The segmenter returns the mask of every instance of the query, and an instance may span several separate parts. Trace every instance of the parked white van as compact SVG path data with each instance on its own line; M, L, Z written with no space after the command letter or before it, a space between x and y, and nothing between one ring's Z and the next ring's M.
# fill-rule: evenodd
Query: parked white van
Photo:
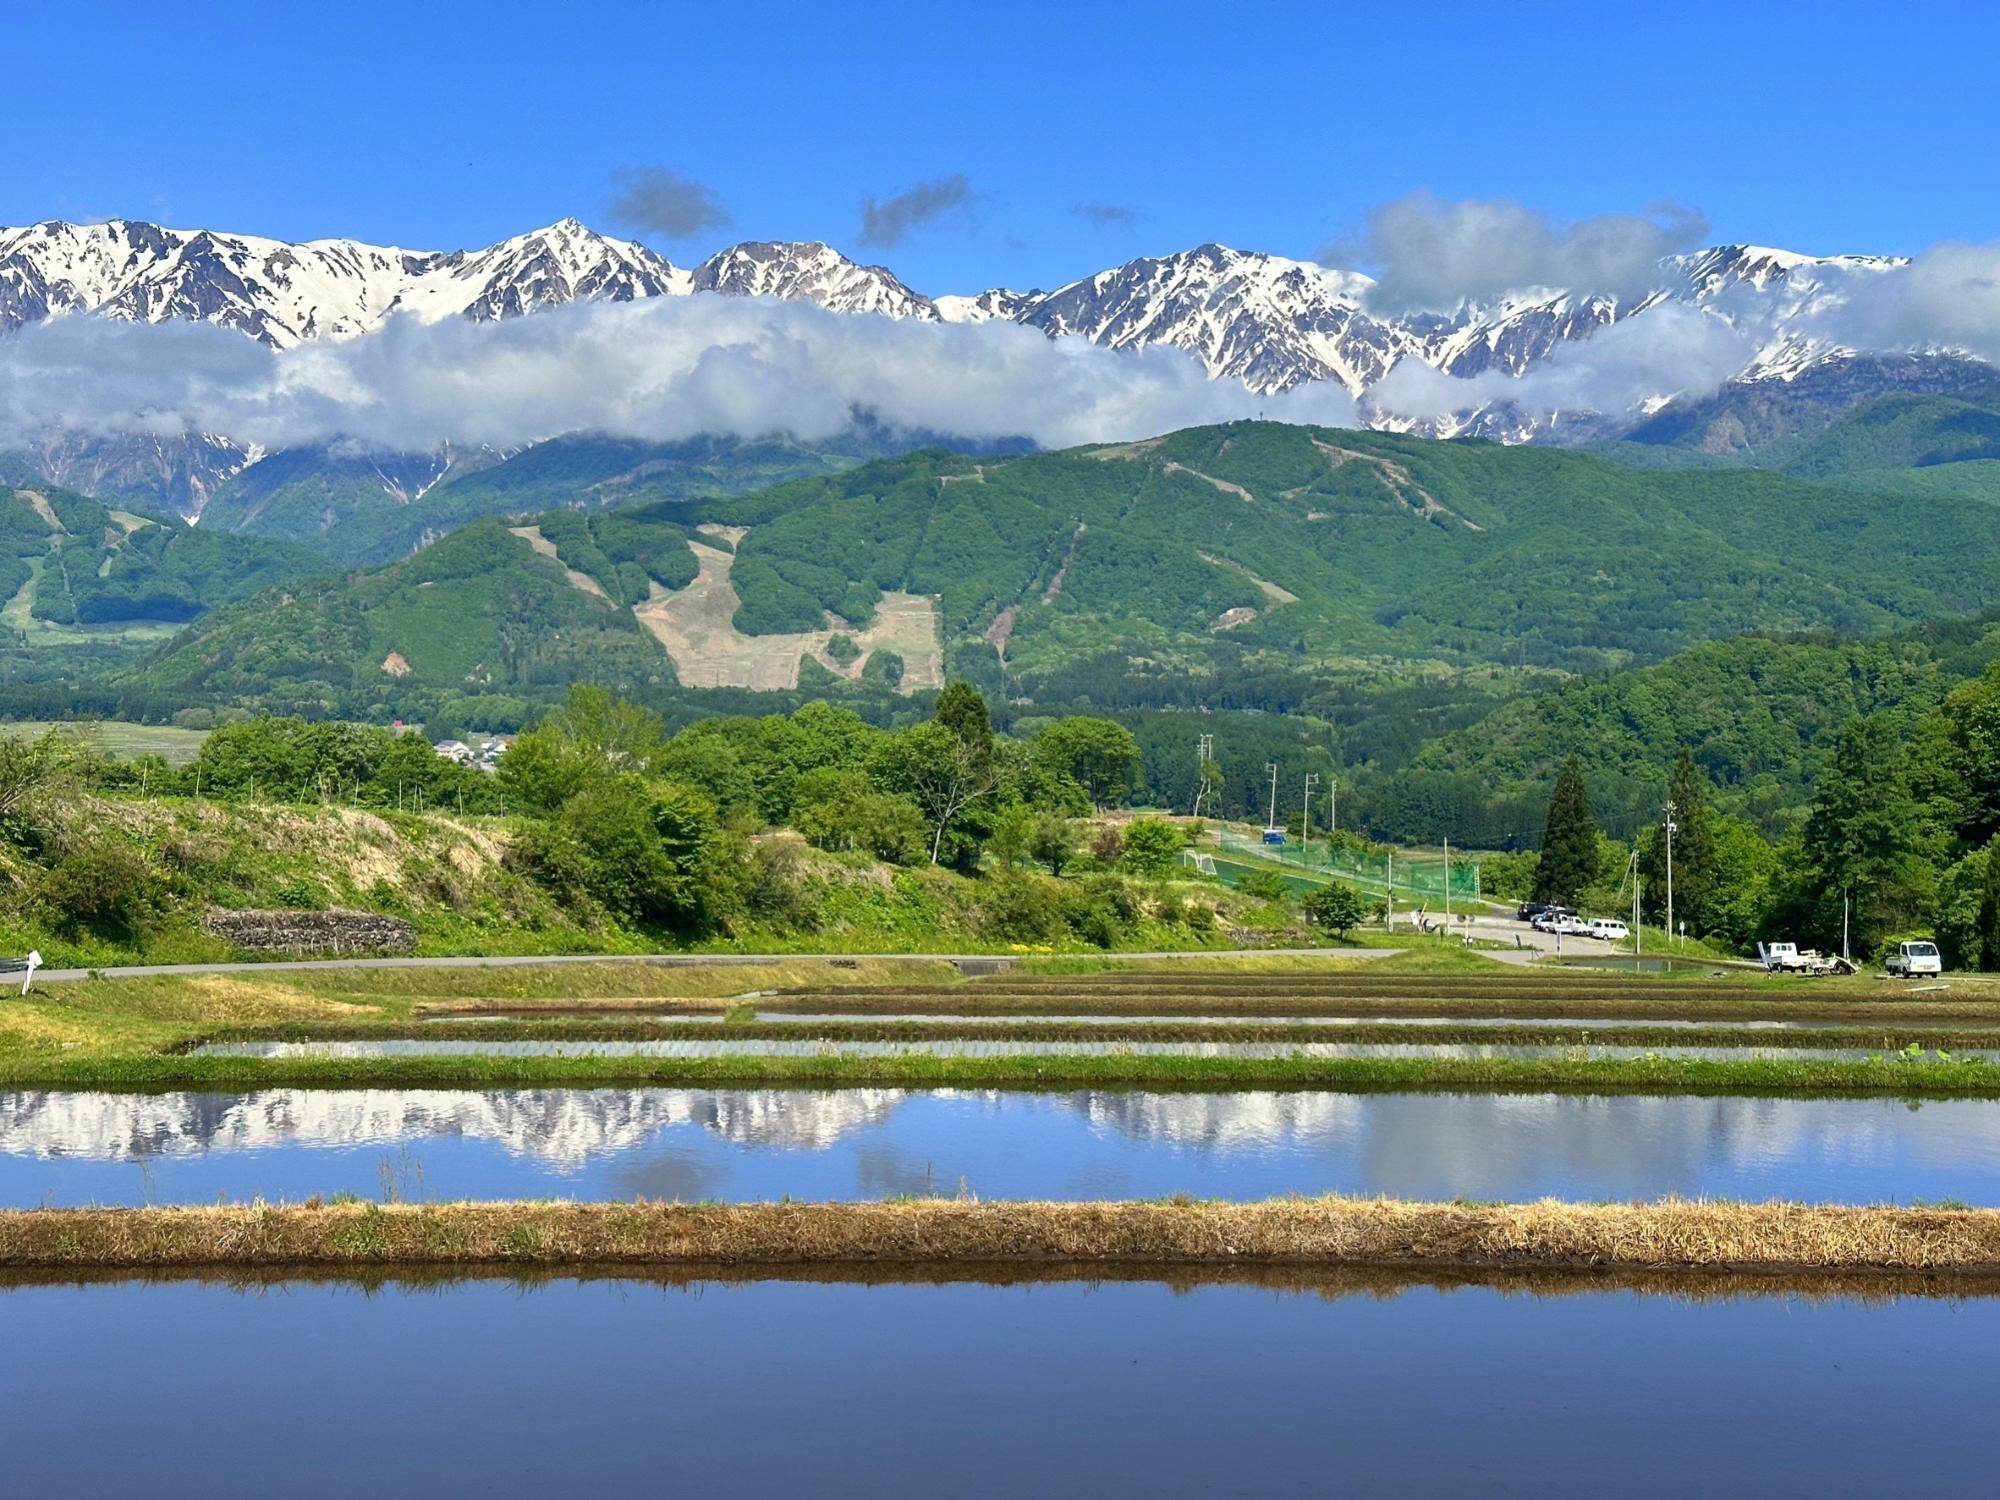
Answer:
M1628 925L1621 920L1605 918L1593 918L1588 921L1585 935L1605 941L1623 941L1629 938L1630 932Z
M1928 941L1910 941L1899 943L1894 951L1885 959L1885 968L1891 977L1937 976L1942 973L1941 957L1937 945Z

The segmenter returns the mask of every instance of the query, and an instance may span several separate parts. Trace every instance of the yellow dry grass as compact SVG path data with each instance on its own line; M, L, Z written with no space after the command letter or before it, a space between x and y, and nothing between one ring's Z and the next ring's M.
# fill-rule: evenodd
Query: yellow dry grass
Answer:
M1683 1202L1619 1205L1465 1205L1330 1197L1248 1203L980 1203L940 1200L865 1203L714 1205L522 1203L38 1210L0 1213L0 1265L25 1268L160 1268L210 1266L384 1266L470 1264L791 1266L812 1264L1198 1266L1266 1265L1714 1272L1905 1272L1990 1275L2000 1270L2000 1210Z
M566 1011L584 1008L713 1011L730 999L759 991L909 984L936 985L957 982L959 972L946 961L923 959L834 959L803 958L748 964L659 964L642 962L526 967L504 970L390 970L337 975L321 983L339 984L341 993L356 994L378 988L384 993L436 997L417 998L411 1013L425 1015L463 1011L534 1010L556 1004Z

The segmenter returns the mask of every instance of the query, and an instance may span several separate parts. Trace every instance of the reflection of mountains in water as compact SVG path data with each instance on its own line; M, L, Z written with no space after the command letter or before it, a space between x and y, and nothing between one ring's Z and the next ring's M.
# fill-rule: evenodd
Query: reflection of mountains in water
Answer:
M458 1091L272 1089L248 1095L188 1094L142 1095L58 1092L0 1093L0 1154L128 1160L212 1151L375 1145L446 1136L496 1141L513 1154L579 1164L590 1157L642 1147L666 1127L695 1125L742 1146L796 1150L824 1150L849 1131L884 1121L907 1095L901 1090L548 1090Z
M2000 1172L2000 1101L1958 1100L1915 1106L1899 1100L1517 1095L1356 1095L1311 1091L1176 1093L1104 1090L1038 1095L991 1091L571 1089L498 1091L274 1089L247 1095L0 1092L0 1155L132 1160L219 1151L380 1146L448 1136L495 1142L511 1154L567 1164L645 1147L668 1128L693 1126L746 1149L820 1151L887 1121L907 1104L921 1111L904 1121L911 1150L934 1128L937 1149L1056 1115L1135 1144L1224 1156L1294 1153L1350 1159L1369 1181L1490 1195L1555 1174L1585 1182L1696 1183L1704 1165L1813 1160L1853 1167L1915 1161Z
M1258 1154L1282 1149L1350 1159L1362 1167L1365 1180L1385 1184L1425 1184L1425 1191L1490 1194L1556 1176L1583 1182L1648 1181L1667 1189L1700 1181L1704 1165L1748 1167L1767 1161L1820 1161L1852 1167L1908 1161L2000 1170L2000 1100L1957 1100L1916 1105L1897 1099L1710 1098L1683 1096L1441 1095L1351 1095L1305 1092L1151 1094L1101 1091L1064 1095L1064 1101L1096 1127L1193 1151Z

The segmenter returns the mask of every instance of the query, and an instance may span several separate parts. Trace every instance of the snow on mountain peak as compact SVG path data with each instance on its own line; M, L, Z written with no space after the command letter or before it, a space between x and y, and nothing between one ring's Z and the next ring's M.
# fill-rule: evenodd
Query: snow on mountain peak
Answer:
M957 323L1008 321L1122 350L1165 345L1194 355L1213 378L1234 378L1262 393L1331 380L1360 397L1404 360L1415 360L1448 376L1527 375L1563 348L1664 304L1677 303L1725 323L1753 351L1736 378L1791 378L1819 362L1851 353L1818 331L1862 280L1909 264L1886 256L1812 256L1750 244L1722 245L1663 261L1656 291L1626 300L1557 288L1527 289L1450 313L1394 314L1369 307L1370 278L1358 272L1211 243L1113 266L1044 293L1004 289L932 299L914 291L885 267L858 263L823 242L752 241L725 248L688 270L638 242L613 238L567 217L476 251L416 251L339 238L298 243L122 220L79 225L57 220L0 231L0 333L81 311L137 321L195 320L229 328L277 348L365 334L396 314L427 322L510 318L580 300L625 300L710 293L807 301L838 312ZM1438 430L1456 430L1473 417L1462 414Z
M691 289L732 295L765 296L811 301L835 311L875 313L892 317L936 321L941 316L935 303L909 288L884 267L859 265L822 242L749 242L724 249L694 271Z

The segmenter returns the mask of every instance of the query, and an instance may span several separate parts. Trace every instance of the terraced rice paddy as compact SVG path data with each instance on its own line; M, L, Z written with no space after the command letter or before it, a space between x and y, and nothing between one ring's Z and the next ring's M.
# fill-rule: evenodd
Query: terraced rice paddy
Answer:
M38 1358L0 1367L13 1481L50 1492L158 1490L160 1450L206 1481L249 1465L273 1488L564 1490L584 1451L592 1484L879 1489L883 1451L953 1492L1320 1490L1441 1492L1531 1473L1538 1493L1728 1491L1783 1441L1798 1489L1984 1489L1977 1444L1856 1442L1860 1432L1977 1431L2000 1314L2000 1061L2000 998L1975 987L1802 986L1743 978L1296 968L1251 974L1198 964L1121 974L1012 974L957 984L822 983L744 993L712 974L515 975L483 994L478 973L311 977L294 993L236 982L183 991L84 985L43 1014L47 1047L0 1049L0 1329ZM362 1446L291 1441L334 1407L370 1434ZM789 1415L746 1444L743 1413L776 1403ZM121 1412L118 1442L97 1441L106 1402Z

